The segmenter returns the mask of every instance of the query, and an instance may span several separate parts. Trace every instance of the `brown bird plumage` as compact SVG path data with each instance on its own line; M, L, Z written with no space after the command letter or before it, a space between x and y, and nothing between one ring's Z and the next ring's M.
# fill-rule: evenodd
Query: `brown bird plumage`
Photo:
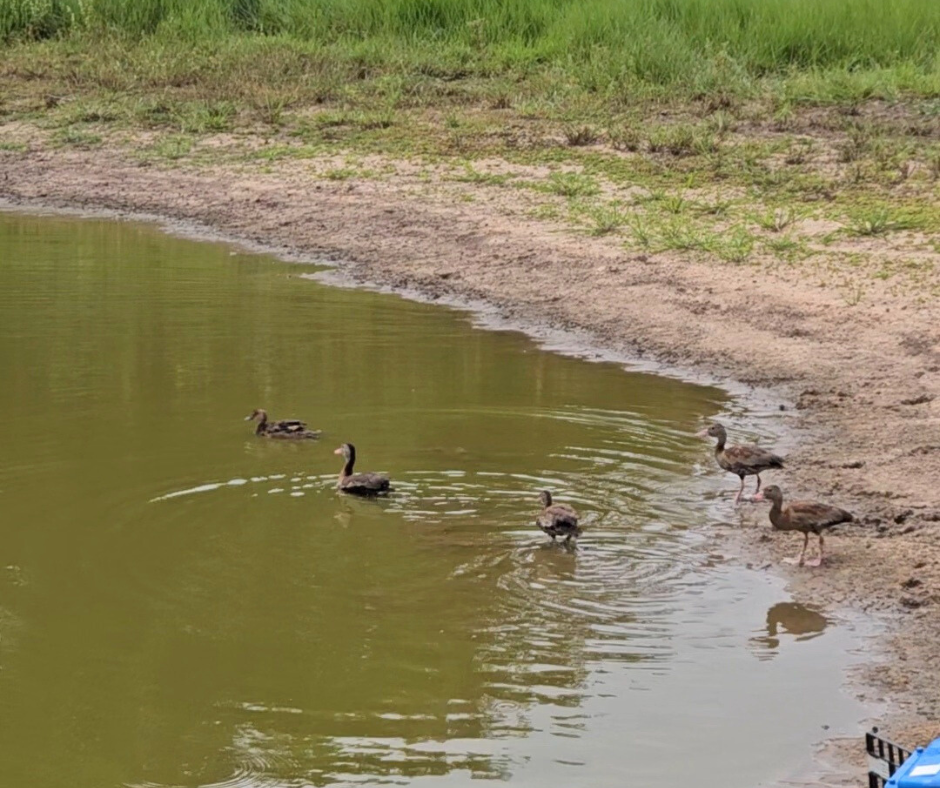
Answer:
M298 420L287 420L269 421L267 413L264 409L256 409L244 420L249 421L257 420L258 424L254 433L259 436L277 439L317 439L321 432L307 429L306 422Z
M855 517L849 512L837 507L815 502L795 501L783 505L783 493L777 485L770 485L763 492L754 496L753 500L758 501L767 500L773 502L768 516L775 531L797 531L804 534L804 542L799 558L786 560L803 566L810 532L816 534L819 540L819 558L804 562L810 566L820 566L824 559L824 544L823 531L841 523L852 522Z
M761 484L760 473L766 470L783 468L783 459L779 456L754 445L736 445L726 446L727 434L723 425L715 423L698 434L698 437L713 437L717 439L715 450L716 461L721 468L740 477L741 485L735 499L735 504L739 502L744 489L745 476L755 475L757 479L756 493L760 491Z
M341 455L345 458L345 463L338 480L337 487L341 491L352 494L367 496L383 494L391 490L390 482L387 476L375 473L362 473L354 474L353 470L356 458L356 451L354 445L346 443L334 451L334 454Z
M536 522L539 528L551 537L554 542L558 536L565 537L564 544L569 545L572 539L577 539L583 531L578 525L579 515L573 508L565 504L553 504L551 493L547 491L541 491L539 497L543 508L537 517Z

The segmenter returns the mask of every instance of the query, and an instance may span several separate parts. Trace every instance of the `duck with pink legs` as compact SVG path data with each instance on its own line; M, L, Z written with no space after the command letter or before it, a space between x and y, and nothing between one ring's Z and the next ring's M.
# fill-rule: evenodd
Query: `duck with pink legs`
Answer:
M796 531L804 534L804 540L802 549L797 559L784 559L786 563L816 567L821 566L824 560L824 531L836 525L854 521L854 516L849 512L841 508L822 503L803 501L794 501L784 504L784 497L780 487L771 484L762 492L753 496L752 501L770 501L772 505L768 516L775 531ZM810 533L817 535L819 548L818 558L804 560Z
M760 491L761 483L760 473L767 470L783 468L783 458L756 445L727 445L727 433L725 427L718 423L714 424L698 433L697 437L705 438L711 437L716 439L715 456L718 465L724 470L739 476L741 485L735 498L735 504L739 503L743 493L746 476L755 475L757 479L756 493Z

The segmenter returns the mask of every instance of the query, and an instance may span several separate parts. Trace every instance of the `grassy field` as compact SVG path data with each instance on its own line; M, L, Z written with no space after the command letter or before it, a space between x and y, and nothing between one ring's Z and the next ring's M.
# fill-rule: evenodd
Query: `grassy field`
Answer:
M254 167L262 174L303 165L314 179L414 179L416 188L453 188L453 199L516 203L498 196L516 192L529 216L620 241L633 250L710 256L726 263L821 261L852 274L847 300L859 298L858 280L894 280L899 270L915 282L934 269L940 220L940 6L937 0L288 0L0 0L0 154L17 155L45 147L72 149L117 148L149 165Z
M0 40L11 44L47 41L46 47L31 50L50 57L89 54L96 63L103 82L119 87L206 78L215 71L258 80L303 82L296 89L307 94L335 93L348 78L388 83L376 87L390 97L406 92L419 101L426 78L454 81L482 79L558 102L576 95L620 104L647 97L688 97L719 94L746 96L773 89L799 99L824 100L940 94L940 8L934 0L539 0L137 0L0 0Z

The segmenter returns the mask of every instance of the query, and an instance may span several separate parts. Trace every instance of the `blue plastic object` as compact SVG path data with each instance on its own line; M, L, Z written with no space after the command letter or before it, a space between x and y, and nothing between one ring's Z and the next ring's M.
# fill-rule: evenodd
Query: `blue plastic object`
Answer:
M886 784L886 788L940 788L940 737L926 747L918 747L911 756L905 760Z

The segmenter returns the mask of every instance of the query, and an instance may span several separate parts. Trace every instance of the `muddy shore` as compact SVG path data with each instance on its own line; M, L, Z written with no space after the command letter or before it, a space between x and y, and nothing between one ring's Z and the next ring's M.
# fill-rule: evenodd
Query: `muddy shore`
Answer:
M940 438L940 303L911 289L881 290L873 297L850 304L834 282L821 281L817 270L794 266L739 266L677 253L638 254L606 237L589 237L527 216L517 203L525 197L462 183L459 198L453 187L416 186L408 178L336 181L309 178L300 168L160 167L133 158L120 149L58 150L42 147L0 152L0 198L11 205L105 210L196 223L230 237L310 258L332 260L352 280L441 300L466 300L489 305L501 318L547 330L576 332L600 349L704 375L773 404L795 440L785 472L767 475L791 496L832 502L854 512L859 522L832 535L829 564L820 570L780 566L780 558L798 550L799 538L768 533L765 506L741 506L745 523L761 527L715 531L716 548L741 562L779 566L797 600L834 609L850 607L889 622L888 638L872 647L872 659L852 684L866 701L886 701L888 717L878 721L884 734L910 746L940 734L939 615ZM861 785L861 742L826 747L827 785ZM738 481L728 476L729 494Z

